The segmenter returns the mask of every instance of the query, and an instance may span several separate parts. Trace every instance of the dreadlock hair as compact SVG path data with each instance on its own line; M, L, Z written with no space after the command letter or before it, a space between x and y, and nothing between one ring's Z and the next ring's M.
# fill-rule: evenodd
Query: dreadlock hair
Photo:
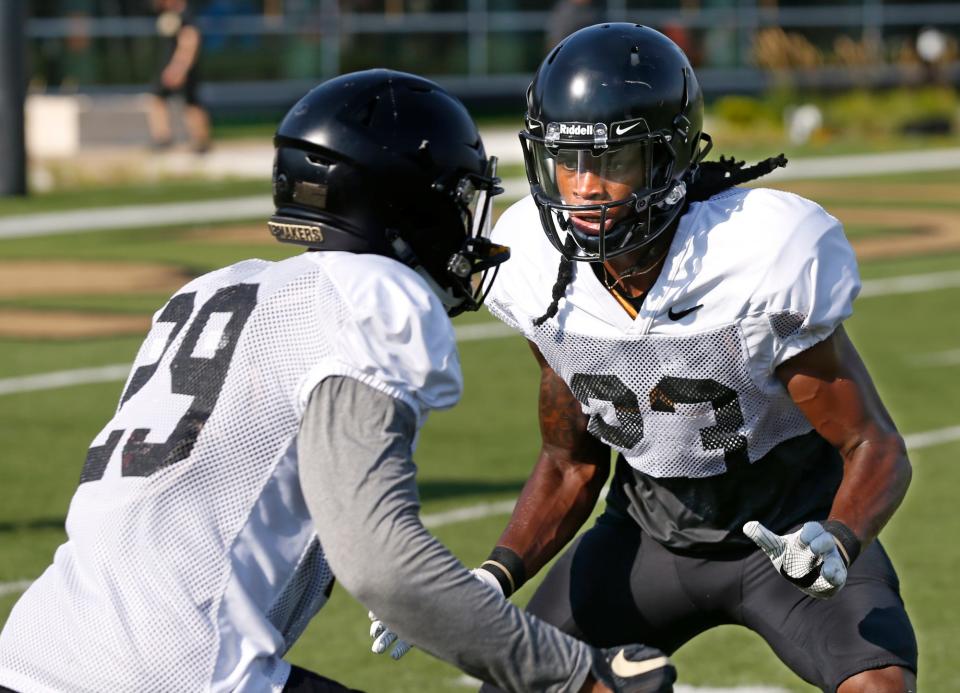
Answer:
M566 288L573 279L574 275L574 261L569 259L566 255L562 255L558 270L557 278L552 290L552 301L545 313L533 321L534 327L538 327L557 314L560 301L566 293ZM568 234L564 244L564 249L569 253L573 252L575 244L572 234Z
M782 152L777 156L768 158L753 166L745 167L745 161L738 161L734 158L721 156L718 162L701 162L687 192L686 204L704 201L723 191L740 184L754 180L770 173L777 168L786 166L787 160Z
M745 161L738 161L734 158L721 156L719 161L704 162L699 164L696 174L688 186L683 208L677 219L685 213L690 203L705 201L717 194L740 184L760 178L787 164L787 158L782 154L768 158L750 167L745 167ZM573 261L563 256L560 262L556 281L552 289L552 301L545 313L533 321L533 326L538 327L557 314L560 300L564 297L568 285L573 280L574 272ZM565 243L565 250L572 252L574 245L572 235L568 234Z

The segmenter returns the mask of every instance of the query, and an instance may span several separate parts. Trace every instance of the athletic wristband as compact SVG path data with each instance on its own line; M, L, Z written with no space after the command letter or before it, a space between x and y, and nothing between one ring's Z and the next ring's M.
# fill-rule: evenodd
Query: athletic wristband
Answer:
M861 552L861 542L850 528L841 522L836 520L828 520L821 523L822 527L835 538L837 544L841 555L848 567L854 562Z
M493 549L488 558L479 567L492 574L499 583L505 597L508 597L522 586L526 580L525 571L521 557L511 549L502 546L498 546Z

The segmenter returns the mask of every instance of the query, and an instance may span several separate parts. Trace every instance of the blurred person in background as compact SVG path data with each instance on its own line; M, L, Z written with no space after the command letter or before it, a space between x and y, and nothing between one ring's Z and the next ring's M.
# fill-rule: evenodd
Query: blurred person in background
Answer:
M155 91L150 101L149 122L154 148L163 149L172 145L173 138L168 100L175 95L181 95L185 101L184 116L193 150L198 153L204 153L210 149L210 126L208 113L199 100L199 62L202 44L202 38L186 0L155 0L154 5L158 13L157 29L162 41L162 61Z
M660 31L678 46L688 58L692 66L696 66L700 64L698 48L692 37L691 32L683 18L681 17L666 21L660 29Z
M71 2L68 6L69 33L65 40L66 58L64 67L66 71L62 86L65 90L70 89L75 89L80 85L88 85L95 81L97 73L97 66L90 33L91 8L92 2Z
M509 249L488 241L492 197L499 192L495 158L488 158L476 126L462 104L429 80L387 69L340 76L312 90L293 107L277 129L273 188L276 211L267 225L278 240L303 246L308 251L282 261L246 260L199 277L182 288L156 313L151 330L137 355L114 417L92 441L66 521L68 539L56 552L53 563L20 598L0 634L0 691L46 691L347 691L338 683L282 660L330 595L335 577L357 600L395 624L406 639L475 676L513 691L669 693L676 673L663 653L640 645L598 650L520 612L483 575L472 574L422 525L412 452L430 410L452 407L464 387L450 316L478 308Z

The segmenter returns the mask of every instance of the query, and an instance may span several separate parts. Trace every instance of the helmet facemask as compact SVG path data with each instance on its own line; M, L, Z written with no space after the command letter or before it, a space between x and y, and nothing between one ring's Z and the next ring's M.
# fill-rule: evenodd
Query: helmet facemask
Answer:
M551 133L557 131L553 122L547 125L545 137L534 133L544 129L533 123L521 134L528 179L547 236L558 250L571 260L595 262L651 247L663 234L680 213L686 190L685 181L674 177L674 164L677 158L670 133L647 133L608 144L606 137L594 138L595 142L577 143L551 141ZM598 122L593 128L595 132L607 133L606 126ZM573 251L564 242L568 235L573 239ZM695 156L697 163L705 151Z
M398 259L410 266L424 278L438 296L451 317L466 311L477 311L487 296L501 264L510 258L509 248L490 241L493 197L503 192L496 175L497 157L488 157L485 174L481 175L469 173L448 186L438 180L432 189L447 196L454 206L465 233L460 247L448 255L437 255L434 251L439 249L428 237L422 240L398 231L392 237L391 244Z
M686 190L708 148L704 148L702 91L687 57L667 36L642 25L624 22L599 24L578 30L561 41L542 62L527 91L526 123L521 135L529 184L545 231L552 244L569 260L599 262L629 253L642 257L650 250L664 245L685 205ZM582 185L590 173L605 184L592 190L585 184L579 192L568 180L564 186L559 166L566 161L574 182Z

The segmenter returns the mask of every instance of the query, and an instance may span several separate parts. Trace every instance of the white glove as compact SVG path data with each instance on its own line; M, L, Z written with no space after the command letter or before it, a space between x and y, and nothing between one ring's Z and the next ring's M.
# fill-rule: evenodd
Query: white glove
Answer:
M371 651L375 654L382 654L396 641L396 645L390 653L391 659L398 660L411 650L413 645L401 639L382 621L378 619L373 612L369 610L368 615L371 621L370 636L373 640ZM472 575L490 588L496 590L499 596L503 597L503 592L499 583L491 573L481 568L471 570Z
M499 582L494 575L487 570L482 568L476 568L470 571L473 576L488 586L496 591L498 595L502 597L504 595L503 590Z
M832 597L844 586L847 578L847 566L839 550L834 535L827 532L819 522L806 522L799 531L781 536L772 532L757 521L750 521L744 525L743 532L763 550L779 572L806 594L821 599Z
M380 620L376 616L373 611L369 611L368 616L372 622L369 634L373 640L371 651L375 654L383 654L396 640L396 645L390 653L392 659L397 660L406 654L413 646L409 643L403 640L398 640L397 634L391 630Z

